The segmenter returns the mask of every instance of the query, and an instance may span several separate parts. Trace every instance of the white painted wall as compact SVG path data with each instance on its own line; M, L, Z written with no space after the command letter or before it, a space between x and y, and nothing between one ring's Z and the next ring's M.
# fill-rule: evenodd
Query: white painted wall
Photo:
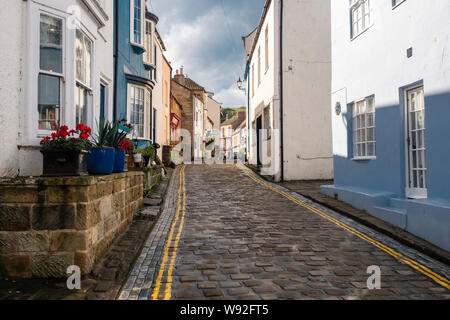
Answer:
M425 94L430 95L450 91L450 64L446 63L449 54L450 36L449 18L450 14L450 1L434 0L406 0L397 7L393 9L390 1L371 1L372 26L353 40L350 39L349 4L346 0L332 1L332 24L333 68L332 94L331 107L334 112L336 102L341 102L343 114L353 111L347 109L347 103L375 94L375 102L376 108L395 105L399 105L399 88L403 87L423 79L425 87ZM343 157L348 157L347 132L347 126L342 117L333 116L333 136L334 154ZM413 47L413 57L408 60L406 52L409 47Z
M331 63L330 0L306 0L302 1L284 1L283 16L283 82L284 176L284 180L330 179L333 174L331 124L329 109L329 101L331 86ZM256 47L250 62L249 78L253 74L252 69L254 65L255 95L252 94L252 83L249 87L250 103L250 128L255 129L253 122L263 109L270 105L271 125L273 129L280 129L280 7L280 0L272 0L256 41ZM280 168L279 133L274 131L270 144L266 142L273 168ZM252 132L249 138L250 162L256 163L256 132ZM269 28L269 68L265 75L265 32L267 24ZM262 75L261 86L257 85L258 47L261 47L261 63ZM277 181L281 178L281 172L277 169L273 175ZM267 156L263 155L263 164L267 164Z
M160 42L156 39L155 32L154 35L155 37L154 42L157 48L156 53L157 80L153 89L152 94L153 108L157 109L156 129L156 142L162 147L156 152L161 160L162 158L162 150L164 143L163 135L164 125L163 127L164 119L164 110L165 106L163 102L163 49Z
M64 80L61 119L61 125L75 126L75 29L70 27L75 18L72 14L74 9L80 14L80 28L93 42L92 71L92 94L87 125L95 128L95 119L99 116L100 93L100 79L110 87L107 93L107 105L106 114L107 118L112 118L113 40L113 1L104 1L104 10L109 19L105 19L100 11L93 4L90 9L82 2L78 0L36 0L32 1L8 1L3 4L4 9L1 21L2 30L11 30L1 35L8 38L1 42L0 49L2 56L0 63L1 69L7 71L0 81L0 115L8 126L7 133L2 134L0 139L5 139L5 150L0 157L0 176L23 176L40 175L42 171L42 157L39 151L39 141L51 132L37 132L37 111L39 60L39 29L40 13L45 12L64 19ZM92 13L96 15L102 22L97 20Z
M2 11L0 22L0 28L3 32L0 33L0 68L1 72L0 81L0 143L2 147L2 152L0 152L0 177L5 176L14 176L18 174L19 152L17 147L18 143L19 123L20 112L18 107L22 100L21 91L23 74L22 63L22 58L21 54L24 50L23 28L22 19L26 5L24 1L4 1L2 4Z

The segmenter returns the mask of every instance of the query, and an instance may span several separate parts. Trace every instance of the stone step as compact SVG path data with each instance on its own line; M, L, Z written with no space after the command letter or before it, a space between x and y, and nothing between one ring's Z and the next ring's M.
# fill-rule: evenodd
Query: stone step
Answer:
M162 198L144 198L143 200L143 204L147 206L160 206L162 202Z
M406 229L407 213L406 209L399 208L393 207L374 207L371 213L378 218L379 218L392 224L403 229Z

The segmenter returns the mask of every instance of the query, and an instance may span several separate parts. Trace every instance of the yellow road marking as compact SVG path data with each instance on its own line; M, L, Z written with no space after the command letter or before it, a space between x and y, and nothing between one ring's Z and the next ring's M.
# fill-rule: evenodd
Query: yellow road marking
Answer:
M171 300L172 282L173 267L174 267L177 254L178 246L181 236L182 231L184 226L185 213L186 201L186 196L185 181L184 168L186 167L183 167L183 195L182 216L181 221L179 227L178 233L175 239L174 248L173 247L172 258L170 264L169 270L168 271L166 287L165 293L164 300Z
M237 166L249 177L254 181L259 184L281 195L295 203L317 214L327 220L350 232L363 240L375 246L395 258L410 266L428 277L440 285L450 290L450 281L444 277L432 271L425 266L397 252L391 248L371 238L363 233L332 217L318 209L310 206L302 202L283 191L273 187L260 179L255 177L240 165Z
M178 194L178 198L176 214L175 218L172 224L171 228L167 242L165 246L163 257L155 286L152 296L152 300L157 300L161 286L161 282L164 272L165 268L168 258L168 254L172 240L175 228L178 221L179 217L181 202L181 196L182 184L185 166L184 165L180 171L179 183Z

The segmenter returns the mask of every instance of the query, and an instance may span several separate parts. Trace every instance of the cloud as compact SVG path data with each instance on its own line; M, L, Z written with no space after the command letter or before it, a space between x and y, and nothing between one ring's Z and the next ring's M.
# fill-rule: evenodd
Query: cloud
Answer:
M264 0L173 0L152 0L148 4L149 10L155 13L161 19L157 27L167 48L166 57L171 62L174 70L184 65L185 73L191 78L210 91L215 92L215 98L226 106L245 106L245 96L236 86L236 80L244 74L244 53L241 37L249 33L257 26L264 4Z

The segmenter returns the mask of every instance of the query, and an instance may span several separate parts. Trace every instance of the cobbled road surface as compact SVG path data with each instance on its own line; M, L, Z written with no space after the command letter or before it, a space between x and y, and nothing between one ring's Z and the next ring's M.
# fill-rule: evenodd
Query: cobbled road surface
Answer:
M120 299L236 299L240 300L269 299L450 299L449 280L449 267L400 244L391 239L338 214L280 188L264 182L245 168L234 165L190 165L175 171L168 193L165 209L147 242L121 294ZM369 290L367 286L369 266L379 266L381 271L381 289ZM299 205L298 201L306 204L309 208Z

